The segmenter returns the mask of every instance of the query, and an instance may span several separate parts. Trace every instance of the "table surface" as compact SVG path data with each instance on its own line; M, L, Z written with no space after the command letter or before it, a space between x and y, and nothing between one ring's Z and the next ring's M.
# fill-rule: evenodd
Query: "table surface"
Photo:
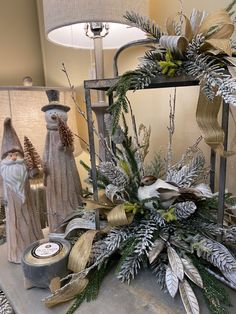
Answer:
M155 276L149 271L142 271L130 285L122 284L116 278L112 270L105 279L101 287L97 300L89 303L84 302L74 314L129 314L133 313L138 314L184 314L185 310L178 294L173 300L169 294L162 292L156 282ZM17 314L65 314L73 301L62 304L50 309L46 308L40 300L49 294L49 290L45 289L33 288L29 290L25 290L23 284L23 273L20 265L12 264L7 261L6 244L0 246L0 286L10 301L16 313ZM201 313L208 314L209 312L207 308L202 295L200 289L195 289L196 294L200 305ZM236 313L235 309L236 305L235 291L229 289L231 300L234 306L230 308L230 313Z

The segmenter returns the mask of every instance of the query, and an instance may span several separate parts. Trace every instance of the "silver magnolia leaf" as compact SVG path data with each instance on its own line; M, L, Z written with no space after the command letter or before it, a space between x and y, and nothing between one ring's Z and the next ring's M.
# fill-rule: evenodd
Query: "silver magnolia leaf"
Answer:
M173 298L174 298L178 290L179 285L179 281L177 276L173 273L170 267L168 266L166 270L165 280L168 292L169 292L172 297Z
M200 287L203 288L203 284L202 279L196 267L189 261L183 258L181 259L184 266L184 270L185 274L189 277L190 280Z
M161 239L156 239L154 243L152 248L149 252L148 256L150 264L152 264L154 261L156 259L163 249L165 245L165 242Z
M222 271L223 275L228 279L228 281L235 285L236 285L236 270L232 270L234 271Z
M194 188L201 193L202 197L208 198L212 198L213 196L212 192L210 188L207 184L202 183L197 185Z
M172 247L168 247L167 250L168 257L171 268L175 275L181 280L183 280L184 276L184 271L182 262L180 258L176 252Z
M183 282L180 282L179 287L180 295L187 314L199 314L199 307L197 299L191 287L187 281L188 280L183 280Z

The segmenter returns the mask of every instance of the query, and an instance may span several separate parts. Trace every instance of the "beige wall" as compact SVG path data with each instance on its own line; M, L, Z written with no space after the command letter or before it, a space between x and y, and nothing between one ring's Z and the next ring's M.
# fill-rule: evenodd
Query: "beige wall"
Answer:
M164 26L166 21L166 19L169 15L174 14L174 13L179 11L180 7L180 3L179 0L166 0L162 1L156 0L151 0L150 3L151 8L150 12L150 16L155 20L157 21L159 25ZM189 17L191 13L193 8L210 12L214 10L225 8L231 1L232 0L183 0L183 4L184 12Z
M22 78L28 75L32 77L35 85L40 85L44 84L44 79L42 63L41 51L39 34L37 13L36 2L32 0L0 0L0 47L1 45L0 54L0 85L22 85Z

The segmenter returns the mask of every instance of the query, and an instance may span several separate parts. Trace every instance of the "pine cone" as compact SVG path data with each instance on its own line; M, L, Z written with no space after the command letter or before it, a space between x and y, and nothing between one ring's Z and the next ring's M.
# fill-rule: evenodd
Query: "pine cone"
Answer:
M58 128L61 142L63 147L68 148L72 148L74 140L72 131L69 128L65 122L59 117L57 117L58 121Z
M177 203L175 207L175 214L178 220L185 219L186 219L195 212L196 208L197 208L194 202L190 201L186 201L188 202Z
M124 187L128 184L129 180L129 179L122 169L116 166L111 162L102 162L99 167L99 169L104 176L108 179L110 183L118 187Z

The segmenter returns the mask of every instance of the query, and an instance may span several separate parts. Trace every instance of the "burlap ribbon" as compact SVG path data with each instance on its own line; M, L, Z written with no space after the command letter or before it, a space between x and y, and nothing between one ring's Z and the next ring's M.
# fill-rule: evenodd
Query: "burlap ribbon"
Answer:
M182 15L183 23L184 26L182 30L183 34L180 36L176 36L176 31L175 22L176 18L180 18L180 13L170 16L167 20L166 27L169 36L163 36L160 40L160 44L174 52L179 52L182 54L185 52L189 42L198 34L203 34L206 39L204 44L201 49L215 54L222 53L231 56L232 53L231 48L230 37L232 36L234 29L233 23L228 13L224 9L208 14L204 19L205 14L202 12L195 11L190 21L185 15ZM196 120L206 143L215 151L220 155L226 157L231 156L235 153L231 151L225 151L223 145L225 133L219 124L217 119L220 109L222 101L221 97L215 97L213 102L210 102L204 94L201 87L196 114Z
M212 49L230 55L232 54L231 47L230 38L234 31L234 25L228 13L224 10L220 10L210 14L202 20L203 19L199 19L199 14L195 14L195 20L190 20L186 15L179 13L172 15L167 19L166 26L168 36L165 35L160 38L160 42L164 47L168 48L173 52L178 51L183 54L185 52L189 42L198 34L203 34L206 38L205 43L202 48L203 51L211 50ZM182 30L182 36L176 34L176 18L179 18L182 17L184 26ZM199 25L195 25L198 21Z

